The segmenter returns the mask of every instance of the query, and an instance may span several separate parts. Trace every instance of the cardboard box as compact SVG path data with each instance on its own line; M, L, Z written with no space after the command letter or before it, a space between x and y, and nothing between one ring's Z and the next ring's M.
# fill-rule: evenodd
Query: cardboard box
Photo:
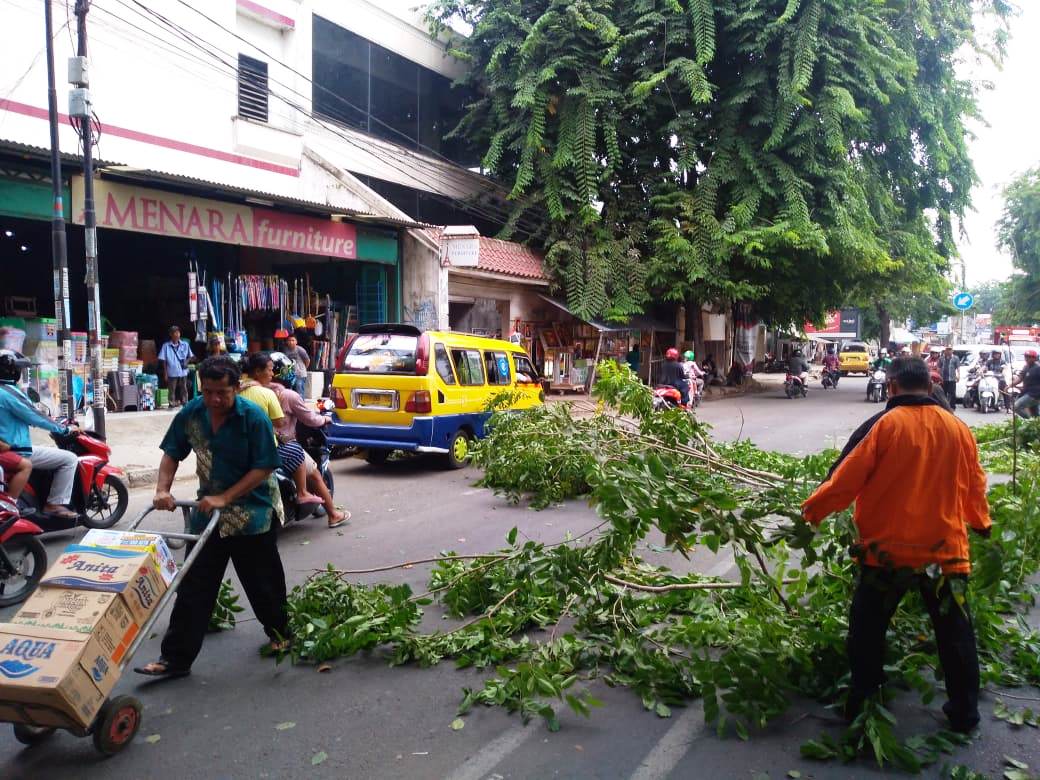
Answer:
M108 658L94 637L71 631L0 623L0 702L0 718L21 722L23 715L16 704L29 705L29 714L37 725L67 726L71 723L84 727L90 724L119 677L118 667Z
M143 625L166 589L166 584L160 576L151 554L145 551L68 545L41 580L41 585L45 587L117 593L122 595L136 622Z
M141 550L149 550L155 559L159 571L168 588L177 573L177 565L164 539L161 535L138 532L92 529L79 542L80 546Z
M135 619L122 595L104 592L55 588L38 588L10 621L14 624L74 631L81 634L92 635L115 664L119 664L141 627Z

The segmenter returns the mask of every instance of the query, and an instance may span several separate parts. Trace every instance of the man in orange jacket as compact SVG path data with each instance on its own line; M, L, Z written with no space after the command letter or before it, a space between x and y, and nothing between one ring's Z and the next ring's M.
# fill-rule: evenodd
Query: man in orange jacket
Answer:
M976 443L968 427L929 396L931 384L928 366L919 358L897 358L888 369L889 397L887 408L856 430L827 480L803 503L804 519L816 526L830 513L842 511L855 501L854 520L860 540L854 550L862 567L851 605L847 643L852 682L845 713L850 719L859 712L865 699L882 687L886 630L904 593L911 586L918 587L932 621L949 700L943 708L954 729L969 733L978 723L979 668L974 630L965 596L970 565L967 526L987 537L990 530L986 476L979 463ZM930 485L942 485L939 491L921 490Z

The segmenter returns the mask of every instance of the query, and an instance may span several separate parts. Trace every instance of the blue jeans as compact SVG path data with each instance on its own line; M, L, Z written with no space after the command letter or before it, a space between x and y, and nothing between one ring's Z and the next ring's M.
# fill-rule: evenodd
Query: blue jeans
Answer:
M1023 417L1031 417L1036 416L1036 407L1040 402L1040 398L1035 398L1023 392L1015 403L1015 413Z
M673 386L680 392L683 405L689 405L689 384L688 380L678 380Z
M293 387L294 391L298 393L301 397L305 397L306 375L300 376L298 375L295 380Z

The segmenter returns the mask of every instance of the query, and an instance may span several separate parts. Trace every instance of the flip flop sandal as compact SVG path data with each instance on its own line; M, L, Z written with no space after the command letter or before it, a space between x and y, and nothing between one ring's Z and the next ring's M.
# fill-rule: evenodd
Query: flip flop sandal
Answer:
M133 672L149 677L174 679L188 676L191 672L190 668L180 669L172 667L165 661L161 659L149 665L162 667L161 670L155 669L147 669L146 666L134 667Z
M260 647L259 652L262 657L272 657L280 653L287 653L292 647L291 641L286 640L282 641L269 641Z
M43 513L53 518L68 521L78 521L80 516L75 512L67 509L51 510L47 510L45 509Z
M337 506L337 509L343 512L343 517L339 520L328 524L328 529L334 529L339 527L343 525L349 521L352 516L350 512Z

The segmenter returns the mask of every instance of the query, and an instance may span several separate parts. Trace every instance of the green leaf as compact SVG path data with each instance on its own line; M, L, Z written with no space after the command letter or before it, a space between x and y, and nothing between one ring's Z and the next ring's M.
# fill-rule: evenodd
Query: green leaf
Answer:
M329 755L324 751L319 751L312 756L311 761L311 765L314 766L320 765L326 761Z
M153 734L145 737L145 742L149 744L154 744L158 743L161 739L161 734Z
M518 528L514 526L509 532L507 536L507 542L510 546L514 545L517 538L518 532Z
M655 706L654 710L658 717L663 718L670 718L672 713L670 708L662 702L658 702Z
M285 722L279 723L275 726L276 730L283 731L295 728L296 724L295 722L289 722Z
M1020 769L1025 770L1029 770L1029 765L1026 763L1005 754L1003 757L1005 763L1009 766Z
M465 726L465 721L461 718L456 718L451 722L450 726L452 730L457 731L462 730Z

